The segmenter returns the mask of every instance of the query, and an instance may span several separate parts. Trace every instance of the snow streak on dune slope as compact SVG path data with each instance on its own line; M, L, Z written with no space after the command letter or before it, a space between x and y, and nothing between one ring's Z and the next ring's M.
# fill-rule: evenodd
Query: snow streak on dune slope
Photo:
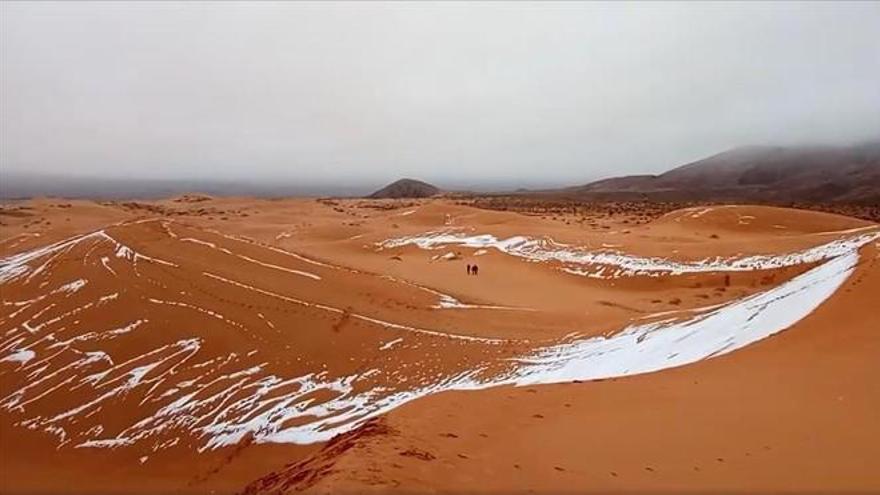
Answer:
M477 249L494 248L501 252L535 262L548 261L562 262L564 271L574 274L597 278L614 278L640 275L651 276L730 271L745 271L774 269L822 261L845 254L880 237L880 230L834 240L825 244L797 252L780 255L759 255L734 258L710 258L693 262L682 262L661 258L641 257L610 250L590 250L556 242L549 238L537 239L521 236L499 239L490 234L470 235L455 230L443 230L419 235L394 238L379 243L379 248L391 248L414 245L424 249L437 249L453 245Z
M688 320L670 320L631 326L610 337L571 339L559 343L501 345L488 339L466 338L379 319L261 287L250 277L253 261L221 253L205 239L183 241L169 234L150 246L174 252L179 241L208 255L244 261L224 268L224 276L205 272L200 265L190 268L177 256L171 262L121 243L110 232L98 231L0 261L3 301L0 323L0 411L18 425L56 435L59 445L95 448L133 448L145 453L183 446L201 450L236 444L248 436L257 442L311 443L326 440L407 402L445 390L470 390L502 385L527 385L612 377L656 371L727 353L779 332L804 317L835 292L855 268L859 247L877 233L837 241L794 255L763 259L766 264L828 260L775 288L722 306L703 310ZM537 243L523 252L529 241L480 238L465 242L540 255L550 244ZM399 291L434 291L398 283ZM251 246L247 257L259 261L259 246ZM293 276L310 291L315 281ZM418 240L430 248L437 240ZM728 259L725 266L746 267Z
M730 352L784 330L810 313L839 287L851 273L858 259L857 252L850 252L811 270L778 287L701 315L691 320L675 322L670 321L630 327L609 338L596 337L538 349L528 355L510 359L512 366L507 371L487 376L483 369L475 369L428 386L383 397L376 397L372 392L338 399L332 409L353 411L328 420L321 419L304 427L296 427L280 430L266 437L264 441L290 441L299 443L328 440L335 435L349 430L366 420L415 399L447 390L474 390L503 385L521 386L616 377L651 372L683 365Z

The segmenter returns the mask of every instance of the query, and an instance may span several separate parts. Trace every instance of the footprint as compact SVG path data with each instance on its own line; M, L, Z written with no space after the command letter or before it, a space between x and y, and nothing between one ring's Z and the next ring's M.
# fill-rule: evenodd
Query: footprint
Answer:
M430 461L435 459L435 456L429 452L414 448L412 448L400 453L399 455L409 457L413 457L425 461Z

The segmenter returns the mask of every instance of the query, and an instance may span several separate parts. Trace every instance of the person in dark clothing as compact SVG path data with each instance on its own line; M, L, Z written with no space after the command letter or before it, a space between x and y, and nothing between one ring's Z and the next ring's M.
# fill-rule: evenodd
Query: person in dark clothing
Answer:
M472 271L472 267L469 263L467 266L467 274L470 275L471 275Z
M478 267L476 264L472 266L471 270L473 274L474 275L478 275Z

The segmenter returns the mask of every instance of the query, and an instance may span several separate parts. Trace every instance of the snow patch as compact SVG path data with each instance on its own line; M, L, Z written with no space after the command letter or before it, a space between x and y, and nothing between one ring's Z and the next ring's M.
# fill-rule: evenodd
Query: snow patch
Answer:
M403 338L397 338L386 343L381 346L380 346L379 350L386 350L390 349L395 345L403 341Z
M445 230L414 236L391 239L379 243L380 248L393 248L409 245L413 245L429 250L455 245L474 248L494 248L506 254L537 262L556 261L563 264L562 270L573 274L597 278L611 278L640 275L653 276L713 272L765 270L818 262L846 254L880 237L880 230L840 239L797 252L779 255L759 255L729 258L710 258L691 262L649 257L641 257L610 250L594 251L562 244L549 239L534 239L522 236L499 239L490 234L478 235L468 235L458 232Z
M21 349L23 350L18 350L7 356L1 359L0 358L0 362L16 362L21 364L25 364L36 356L35 352L31 350L25 349Z

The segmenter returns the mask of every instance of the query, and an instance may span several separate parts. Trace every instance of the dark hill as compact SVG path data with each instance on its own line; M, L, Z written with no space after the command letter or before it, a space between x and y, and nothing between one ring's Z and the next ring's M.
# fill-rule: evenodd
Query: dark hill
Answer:
M750 147L738 148L681 166L659 175L640 175L606 179L560 191L568 195L590 198L617 199L690 200L729 200L782 202L805 201L880 204L880 141L846 147Z
M369 195L368 198L377 199L404 198L423 198L433 196L438 194L442 191L433 185L420 181L412 179L400 179Z

